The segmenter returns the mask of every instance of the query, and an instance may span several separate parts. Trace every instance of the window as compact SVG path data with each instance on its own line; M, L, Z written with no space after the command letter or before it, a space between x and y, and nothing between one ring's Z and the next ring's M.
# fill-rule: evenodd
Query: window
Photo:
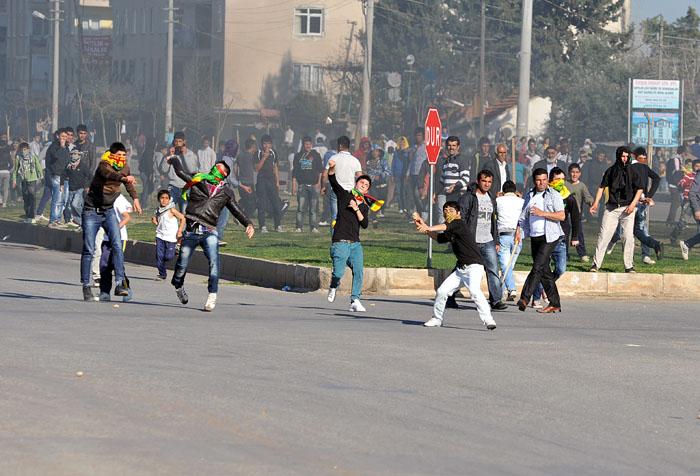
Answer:
M318 36L323 34L324 27L323 22L324 13L323 9L317 8L295 8L295 33L298 35L303 35Z
M319 92L322 88L323 70L321 66L317 65L301 64L293 64L293 89L297 91L314 92Z

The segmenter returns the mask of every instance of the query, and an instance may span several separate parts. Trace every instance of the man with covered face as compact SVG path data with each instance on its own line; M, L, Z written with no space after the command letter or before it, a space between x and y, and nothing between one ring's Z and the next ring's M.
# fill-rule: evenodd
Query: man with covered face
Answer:
M178 298L182 304L187 304L189 299L184 287L184 282L189 262L195 248L200 245L209 263L208 297L204 307L204 311L212 311L215 307L217 299L219 270L217 222L224 207L244 226L247 237L251 239L254 234L254 228L251 221L243 212L236 201L234 191L226 179L230 173L229 166L222 162L216 162L210 171L198 173L192 176L185 172L178 157L174 155L167 159L179 178L185 182L182 193L188 195L185 215L186 224L177 261L171 283L174 287Z
M114 202L120 194L120 189L123 184L133 200L133 207L140 215L142 211L135 186L136 180L130 173L130 169L126 163L126 147L121 143L115 141L103 155L90 184L82 212L83 242L80 271L84 301L96 301L97 297L93 295L90 285L90 275L91 263L95 250L95 240L99 229L103 228L110 242L113 253L114 271L116 276L115 296L128 296L128 289L124 282L124 262L119 225L119 220L114 209Z

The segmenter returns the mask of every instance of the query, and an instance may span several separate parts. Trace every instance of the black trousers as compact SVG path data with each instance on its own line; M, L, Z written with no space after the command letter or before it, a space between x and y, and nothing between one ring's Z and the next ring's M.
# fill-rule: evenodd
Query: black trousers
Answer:
M275 228L280 227L282 216L282 203L278 193L277 189L273 180L259 178L257 182L256 191L258 210L258 221L260 227L266 226L266 212L269 211L273 218Z
M243 190L239 188L240 204L244 212L248 217L252 217L256 209L256 193L254 185L244 184L251 187L251 193L248 193Z
M538 284L541 282L549 300L550 305L556 307L560 307L560 299L554 275L551 269L550 262L551 255L557 244L558 240L551 243L546 242L545 235L531 238L531 252L533 259L533 266L531 271L528 276L522 289L521 298L529 303Z

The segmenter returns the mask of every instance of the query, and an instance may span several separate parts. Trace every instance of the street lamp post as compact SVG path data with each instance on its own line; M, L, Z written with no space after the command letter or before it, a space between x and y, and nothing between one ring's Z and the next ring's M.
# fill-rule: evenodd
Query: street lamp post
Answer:
M58 130L58 113L59 91L59 79L60 57L60 0L53 0L53 8L50 12L54 14L51 20L54 24L53 60L52 103L52 132ZM33 16L42 20L49 20L42 12L34 10L32 13ZM31 85L31 77L30 82Z

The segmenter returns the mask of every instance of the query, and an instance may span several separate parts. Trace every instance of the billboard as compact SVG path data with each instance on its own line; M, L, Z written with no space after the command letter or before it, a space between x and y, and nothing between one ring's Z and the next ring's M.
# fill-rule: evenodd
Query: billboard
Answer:
M664 80L632 79L632 109L673 110L679 110L681 98L681 85L679 80Z
M647 113L636 111L632 112L631 129L631 139L633 143L640 145L645 145L649 143L649 120L653 121L653 127L652 131L654 147L677 147L680 143L680 115L678 112L670 113Z
M85 63L89 65L102 66L108 66L111 64L112 48L112 36L105 36L85 35L82 39L82 51Z

